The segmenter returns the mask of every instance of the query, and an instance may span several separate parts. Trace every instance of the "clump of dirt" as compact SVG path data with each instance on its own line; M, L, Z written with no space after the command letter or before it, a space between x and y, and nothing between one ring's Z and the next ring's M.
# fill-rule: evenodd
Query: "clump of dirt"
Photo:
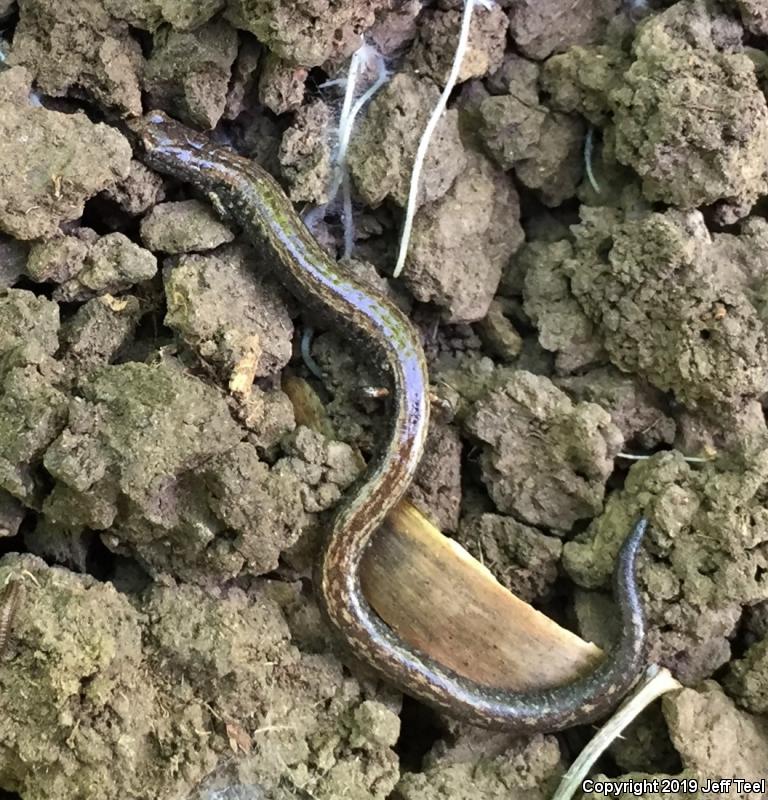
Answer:
M178 254L211 250L234 240L234 234L215 215L209 206L196 199L156 204L142 220L140 230L143 243L149 250L171 254Z
M116 298L109 294L105 294L85 302L63 328L60 339L63 350L62 360L75 374L85 374L95 367L107 365L118 358L132 344L139 321L142 315L142 304L136 296L126 295Z
M0 352L2 356L2 395L0 399L0 487L32 508L38 508L45 491L37 466L46 449L58 435L66 422L68 398L65 393L66 383L60 367L51 356L58 347L59 311L57 304L25 290L9 289L0 300Z
M390 197L402 207L407 201L412 164L422 130L439 96L439 91L432 81L407 73L398 73L375 97L357 131L349 152L349 167L357 189L366 204L377 206ZM424 162L419 199L420 204L434 201L446 193L456 178L465 168L467 159L458 131L458 112L449 109L442 117L433 136L434 145Z
M464 89L462 107L463 131L474 139L503 170L514 168L517 178L525 186L535 191L547 206L557 206L574 194L583 172L582 144L584 137L584 124L577 116L550 109L539 101L540 69L538 65L515 54L505 58L499 69L484 82L474 81Z
M440 200L421 209L414 221L412 244L407 263L406 282L414 297L421 302L431 302L446 309L446 318L452 322L471 322L485 317L498 285L503 267L522 240L523 233L519 225L519 200L516 192L506 175L481 156L474 155L448 191Z
M297 202L304 201L322 205L330 200L331 177L332 169L331 164L332 152L330 136L330 127L332 123L332 111L324 101L318 100L298 110L293 125L284 132L280 147L280 159L285 177L289 183L291 199Z
M591 403L574 404L546 378L518 370L514 376L478 399L466 422L466 429L482 443L479 462L484 482L497 508L532 525L541 525L556 531L569 529L577 520L593 516L603 505L605 482L612 469L612 459L622 443L621 434L603 409Z
M131 160L128 175L123 179L117 181L105 189L102 196L113 202L121 211L131 216L137 216L149 210L157 203L164 199L163 182L160 176L152 172L137 160Z
M614 110L616 158L634 168L642 178L646 197L689 208L722 200L733 206L736 217L742 216L766 187L765 137L768 106L757 82L753 63L745 54L732 51L740 45L741 31L736 21L712 11L702 0L692 0L675 6L641 26L632 48L635 60L624 74L624 84L610 94Z
M28 276L38 283L54 282L58 284L53 293L54 298L63 302L82 301L104 293L117 294L154 277L157 271L157 259L151 252L138 246L122 233L114 232L100 237L92 229L82 228L73 235L54 238L34 244L30 250L27 266Z
M128 25L110 14L101 0L75 0L66 4L51 0L32 0L21 5L19 25L16 30L9 62L26 67L34 78L40 91L52 96L65 97L71 91L82 93L109 107L135 114L142 112L140 78L144 60L139 43L128 34ZM93 151L94 159L91 165L110 160ZM30 124L34 130L38 125Z
M723 218L731 221L746 216L758 196L765 194L768 171L765 142L768 108L751 59L741 51L741 28L736 20L705 0L684 0L639 25L629 53L603 46L579 48L554 58L548 63L546 84L556 104L568 111L579 110L598 125L610 120L605 132L619 161L632 167L641 178L645 197L688 209L721 201Z
M516 260L516 268L523 276L524 311L530 320L537 328L540 345L548 351L555 353L555 366L558 371L567 374L600 362L605 356L603 345L596 333L594 325L585 313L573 292L564 265L573 255L574 246L568 239L550 243L537 241L525 243Z
M278 0L230 0L225 17L236 27L250 31L273 52L287 60L310 67L319 65L328 60L342 58L352 52L359 44L359 35L374 24L376 13L390 6L390 0L363 0L341 5L330 0L321 0L317 2L303 2L287 7Z
M534 59L541 59L574 45L593 42L605 35L608 24L622 9L619 0L579 0L565 5L556 0L524 0L513 5L509 12L510 22L510 37L523 54Z
M200 583L245 572L260 574L275 568L279 552L294 543L305 523L299 476L290 459L271 468L261 461L254 446L242 440L245 434L232 418L224 400L202 381L185 375L179 365L167 362L153 366L135 363L97 368L78 383L79 396L69 407L69 423L45 454L44 466L56 483L43 504L43 515L54 522L103 532L104 543L117 552L133 554L151 573L171 573ZM321 487L342 479L334 472L317 475Z
M746 250L737 240L711 237L699 212L686 215L673 210L624 219L614 210L584 208L582 224L575 228L574 255L562 263L562 270L570 279L571 290L588 319L597 327L603 345L613 363L622 370L638 373L661 390L672 390L681 401L693 408L703 403L713 407L734 405L764 393L768 387L768 341L759 303L755 303L750 288L759 292L766 266L762 240L766 226L760 224L755 250ZM724 268L727 259L737 263L729 271Z
M648 385L611 367L601 367L585 373L573 375L554 380L557 385L564 390L574 399L595 403L608 411L613 422L621 432L625 442L634 441L641 450L648 451L664 445L670 445L675 441L676 421L666 412L663 395Z
M237 34L230 26L222 22L212 22L188 32L162 28L154 34L152 56L147 60L142 88L148 93L151 106L169 109L179 119L205 129L213 128L224 113L231 70L237 54Z
M151 31L155 30L165 23L180 31L194 30L203 25L217 13L224 8L225 0L104 0L104 6L112 16L128 21L133 26Z
M731 658L731 641L744 608L767 598L768 584L763 574L768 560L768 540L763 530L764 510L762 504L768 454L764 448L742 462L693 468L678 454L659 455L630 469L624 489L609 496L603 513L586 532L564 546L563 565L581 585L592 588L608 585L619 546L640 514L649 515L651 547L645 550L639 573L650 624L651 658L669 666L680 680L693 683L711 675Z
M18 239L27 240L55 235L62 223L74 220L82 215L85 201L118 180L126 178L130 167L131 149L126 139L112 127L102 124L93 124L83 113L65 114L42 108L31 94L31 76L23 67L0 72L0 199L0 230ZM24 164L24 169L19 171L19 164Z
M768 694L766 682L766 671L768 664L766 640L762 639L747 650L743 659L736 660L731 662L728 675L725 681L725 686L729 692L736 700L739 705L756 714L765 714L768 709Z
M450 533L455 532L458 524L461 505L462 440L455 427L437 422L431 426L426 444L425 451L414 482L411 486L408 495L409 499L437 524L441 531Z
M281 114L297 110L301 107L305 94L305 84L308 73L306 68L298 67L290 60L282 59L269 52L262 60L258 88L259 101L267 108L277 114Z
M202 360L219 368L229 381L230 388L245 394L255 378L273 375L286 365L292 354L291 341L293 326L282 292L269 277L255 275L252 265L253 253L244 246L234 245L209 255L188 255L167 266L164 273L168 306L165 323L177 332L182 340L193 348Z
M447 81L454 58L455 46L461 26L462 12L460 8L425 11L420 21L419 34L411 50L411 59L414 70L417 74L425 74L438 84L443 84ZM498 69L504 57L508 18L499 6L493 5L487 14L473 15L466 52L461 64L458 79L463 82L476 77L482 77Z
M760 3L755 0L735 0L735 4L740 12L741 19L746 30L757 35L764 35L768 34L768 16L765 9Z
M492 753L478 758L473 754L460 758L439 760L421 774L407 775L400 781L394 795L397 800L436 799L445 796L462 800L477 796L478 789L487 798L533 798L540 800L550 796L559 776L559 750L554 740L536 736L530 743L513 745L497 754Z
M0 579L22 580L24 602L16 618L13 662L0 663L3 692L1 781L11 790L40 797L94 797L187 796L225 754L242 756L238 779L251 775L267 792L283 785L320 787L318 797L333 798L337 786L379 787L369 796L383 799L398 777L392 747L398 734L398 718L384 698L366 696L334 659L300 653L290 642L290 633L280 608L259 586L214 597L192 586L156 585L132 602L107 583L48 566L31 556L8 556L0 563ZM276 761L271 756L276 742L283 757ZM36 697L34 714L28 709L30 693ZM29 768L42 759L50 769Z

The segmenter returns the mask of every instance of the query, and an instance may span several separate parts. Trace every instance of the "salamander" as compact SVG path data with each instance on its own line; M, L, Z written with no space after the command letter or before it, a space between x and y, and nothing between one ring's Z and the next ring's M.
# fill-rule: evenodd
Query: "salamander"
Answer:
M260 166L156 111L127 123L142 159L149 167L194 186L212 201L221 214L238 224L271 261L277 277L296 298L331 325L341 327L371 354L372 361L390 386L389 434L361 480L347 492L334 514L318 566L319 599L326 616L354 652L402 690L436 708L480 726L522 732L555 731L603 717L629 689L644 667L645 620L635 578L636 557L647 525L644 519L636 523L618 553L613 586L620 613L621 633L616 647L590 674L567 685L530 693L483 685L462 676L406 643L376 613L363 596L359 572L366 546L391 509L400 501L412 480L422 454L429 421L428 372L420 338L410 321L389 299L356 281L323 250L302 222L276 180Z

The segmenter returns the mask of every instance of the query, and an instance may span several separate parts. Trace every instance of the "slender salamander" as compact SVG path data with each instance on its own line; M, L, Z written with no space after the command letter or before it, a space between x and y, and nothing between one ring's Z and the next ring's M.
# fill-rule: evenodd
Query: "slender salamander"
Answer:
M413 478L423 450L429 417L427 368L419 336L404 314L392 302L348 276L324 251L304 226L279 184L257 164L224 148L215 147L205 136L188 129L158 111L127 123L143 160L150 167L195 186L213 202L218 211L237 223L275 264L277 277L298 300L332 324L342 325L353 340L369 348L374 362L390 384L392 408L388 438L362 479L345 497L335 513L318 568L320 601L328 618L357 656L370 663L402 690L441 710L480 726L524 732L559 730L604 716L630 687L643 667L645 630L643 613L635 581L635 560L647 523L638 522L619 551L613 588L621 614L622 632L616 647L591 674L571 684L533 693L520 693L478 684L452 671L404 642L379 618L362 594L359 569L367 544L390 510L399 502Z

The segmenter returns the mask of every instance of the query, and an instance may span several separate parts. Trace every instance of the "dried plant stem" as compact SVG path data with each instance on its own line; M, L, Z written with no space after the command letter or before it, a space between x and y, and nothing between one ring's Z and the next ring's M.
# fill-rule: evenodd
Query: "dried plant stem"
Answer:
M560 626L551 619L508 591L494 576L454 540L446 537L411 504L402 500L370 544L360 571L366 597L381 618L405 640L471 680L517 691L530 691L567 684L592 671L604 656L599 648ZM282 387L293 403L297 423L314 428L330 438L338 438L316 391L306 380L293 376L283 378Z
M645 676L615 713L599 730L573 763L563 778L551 800L569 800L580 787L583 780L592 766L607 748L648 705L664 693L681 689L681 685L666 668L653 664L646 669Z

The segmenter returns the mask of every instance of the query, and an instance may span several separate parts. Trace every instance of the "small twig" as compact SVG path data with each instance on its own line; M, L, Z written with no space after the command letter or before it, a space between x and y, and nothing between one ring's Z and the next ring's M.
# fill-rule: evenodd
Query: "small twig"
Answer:
M292 731L296 730L296 726L292 725L272 724L274 725L266 725L259 728L253 730L251 735L254 736L258 734L270 732L287 731Z
M432 136L446 108L448 100L457 82L468 42L473 11L476 5L481 4L487 9L491 7L489 0L465 0L460 33L452 65L447 82L421 136L414 161L404 222L401 236L398 256L392 277L398 277L405 264L416 208L421 172Z
M654 664L646 669L644 678L635 688L628 698L602 727L581 752L564 776L551 800L569 800L580 787L583 780L592 766L607 748L646 707L662 694L683 688L681 684L675 679L667 669Z

